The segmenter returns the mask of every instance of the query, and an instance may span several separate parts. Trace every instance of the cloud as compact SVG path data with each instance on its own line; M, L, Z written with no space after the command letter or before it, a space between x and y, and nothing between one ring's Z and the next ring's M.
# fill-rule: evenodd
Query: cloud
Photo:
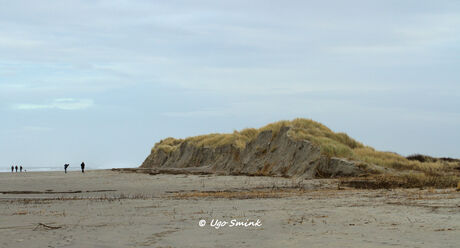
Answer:
M0 47L13 48L19 49L30 48L34 48L39 46L40 44L41 46L41 42L32 40L27 40L23 38L22 38L1 37L0 38Z
M58 98L60 99L55 99L51 102L47 104L20 104L14 105L14 109L23 110L32 110L49 109L72 110L79 110L86 109L92 107L94 103L93 100L89 99L84 99L62 98Z

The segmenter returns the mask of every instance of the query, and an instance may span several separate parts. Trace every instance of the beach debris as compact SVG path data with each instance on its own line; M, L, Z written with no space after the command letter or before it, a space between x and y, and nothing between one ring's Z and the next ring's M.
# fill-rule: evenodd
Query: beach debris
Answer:
M58 229L62 228L62 226L50 226L42 223L38 223L36 227L33 229L34 231L39 228L43 228L47 230L51 230Z

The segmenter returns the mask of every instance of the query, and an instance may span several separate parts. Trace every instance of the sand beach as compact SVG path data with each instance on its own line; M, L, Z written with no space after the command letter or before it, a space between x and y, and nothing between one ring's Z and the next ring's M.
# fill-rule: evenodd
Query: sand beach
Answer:
M0 173L0 247L7 247L457 247L460 242L460 193L454 189L397 189L361 190L338 187L338 181L333 179L300 180L274 177L221 176L211 175L153 175L137 173L126 173L107 170L95 170L84 173L73 171L68 173L54 172ZM260 226L252 225L259 220Z

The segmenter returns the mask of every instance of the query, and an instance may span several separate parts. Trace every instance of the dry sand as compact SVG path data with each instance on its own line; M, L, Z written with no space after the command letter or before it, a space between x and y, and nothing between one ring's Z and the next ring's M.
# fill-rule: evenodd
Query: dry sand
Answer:
M100 170L85 173L73 172L66 174L62 172L10 173L0 173L0 247L7 247L431 247L460 247L460 193L453 189L443 190L356 190L352 189L338 190L336 180L312 180L298 181L280 178L233 176L161 175L125 173ZM208 225L213 220L261 221L262 227L229 227L230 223L218 229ZM206 226L199 227L198 220L206 220Z

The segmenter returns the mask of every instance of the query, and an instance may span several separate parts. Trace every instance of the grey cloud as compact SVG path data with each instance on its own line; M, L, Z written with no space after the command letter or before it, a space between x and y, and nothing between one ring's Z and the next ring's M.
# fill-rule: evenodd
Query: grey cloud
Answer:
M19 110L36 110L49 109L72 110L80 110L89 108L93 106L93 100L89 99L83 99L63 98L59 98L45 104L17 104L13 105L13 108Z

